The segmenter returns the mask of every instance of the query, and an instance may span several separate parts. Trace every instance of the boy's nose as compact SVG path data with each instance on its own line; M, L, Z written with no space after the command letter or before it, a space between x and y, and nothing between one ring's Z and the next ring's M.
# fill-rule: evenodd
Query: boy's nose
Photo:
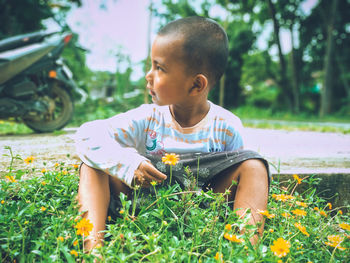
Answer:
M146 82L151 82L152 78L152 69L150 69L146 74L145 79L148 81Z

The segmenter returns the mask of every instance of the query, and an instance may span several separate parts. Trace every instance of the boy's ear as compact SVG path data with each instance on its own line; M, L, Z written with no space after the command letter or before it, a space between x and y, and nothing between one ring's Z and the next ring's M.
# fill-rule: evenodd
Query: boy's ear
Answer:
M195 77L192 88L190 90L190 95L197 95L197 94L202 92L202 91L206 90L206 89L208 85L208 80L206 76L202 74L197 74Z

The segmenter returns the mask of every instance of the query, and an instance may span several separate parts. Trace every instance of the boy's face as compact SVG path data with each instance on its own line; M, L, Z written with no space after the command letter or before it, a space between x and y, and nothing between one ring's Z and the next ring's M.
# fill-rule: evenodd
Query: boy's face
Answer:
M151 53L152 69L146 74L147 87L154 103L160 105L182 104L191 102L191 98L190 96L192 85L193 87L194 75L190 76L186 71L186 66L182 58L182 45L183 41L180 37L164 35L166 36L157 36L153 44Z

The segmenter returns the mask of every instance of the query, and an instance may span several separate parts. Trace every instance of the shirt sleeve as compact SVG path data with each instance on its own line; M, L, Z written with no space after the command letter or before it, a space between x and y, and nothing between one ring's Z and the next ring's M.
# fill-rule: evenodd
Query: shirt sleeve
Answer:
M135 172L141 162L147 159L140 154L137 149L139 147L144 136L145 114L145 110L142 106L137 109L125 113L119 114L111 118L104 120L97 120L83 124L76 132L75 139L76 152L82 161L89 166L103 171L112 176L116 176L130 186Z
M227 151L232 151L242 149L244 148L244 128L240 119L234 115L233 116L232 122L229 122L229 129L233 132L229 135L232 135L227 139L227 143L225 149Z

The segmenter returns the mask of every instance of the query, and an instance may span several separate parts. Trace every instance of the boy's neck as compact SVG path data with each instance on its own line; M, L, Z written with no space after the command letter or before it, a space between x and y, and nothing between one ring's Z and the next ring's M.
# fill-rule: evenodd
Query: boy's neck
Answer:
M204 103L185 106L181 105L170 105L169 108L172 115L179 125L184 128L188 127L192 127L194 126L202 120L207 114L210 108L210 105L208 101L202 102Z

